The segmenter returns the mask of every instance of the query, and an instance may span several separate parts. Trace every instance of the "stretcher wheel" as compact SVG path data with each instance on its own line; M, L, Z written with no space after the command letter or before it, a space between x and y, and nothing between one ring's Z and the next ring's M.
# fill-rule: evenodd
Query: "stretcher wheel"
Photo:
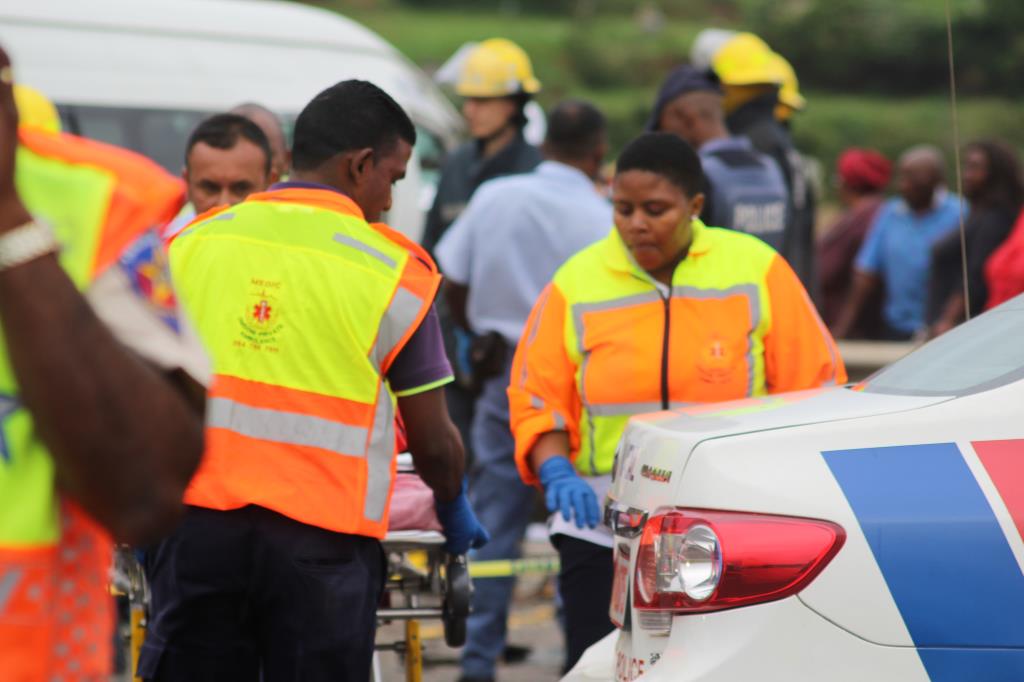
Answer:
M449 556L446 563L444 600L442 606L442 620L444 628L446 643L451 647L460 647L465 643L466 635L466 620L470 611L470 603L472 592L472 587L465 556Z

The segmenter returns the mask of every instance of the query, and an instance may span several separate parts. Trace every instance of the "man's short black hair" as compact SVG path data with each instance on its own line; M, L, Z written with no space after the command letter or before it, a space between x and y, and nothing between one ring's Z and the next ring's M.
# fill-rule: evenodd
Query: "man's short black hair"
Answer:
M699 157L692 147L681 138L671 133L652 132L643 134L629 142L618 158L616 170L617 174L632 170L648 171L662 176L681 189L690 198L703 190L703 172Z
M202 121L192 132L187 142L185 154L185 165L188 166L188 158L194 146L200 142L216 149L226 150L234 148L240 139L245 139L259 147L263 153L265 158L264 172L269 175L271 167L271 160L272 154L269 141L264 132L257 125L247 118L237 114L224 113L214 115Z
M315 169L330 158L347 151L371 148L378 154L388 154L400 138L412 146L416 140L415 127L403 109L384 91L370 82L359 80L346 80L326 89L311 100L298 116L294 128L292 158L293 168L298 171Z
M551 154L567 160L582 160L592 155L605 141L606 120L603 114L591 103L578 100L567 100L556 105L548 115L545 146Z

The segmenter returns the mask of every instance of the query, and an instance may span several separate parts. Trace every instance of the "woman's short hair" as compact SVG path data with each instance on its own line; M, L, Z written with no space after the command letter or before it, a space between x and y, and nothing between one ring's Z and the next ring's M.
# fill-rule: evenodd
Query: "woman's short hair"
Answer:
M688 196L693 196L702 191L704 177L699 157L690 145L678 136L670 133L651 132L642 134L628 143L619 156L616 167L616 174L634 170L646 171L660 175L681 189Z

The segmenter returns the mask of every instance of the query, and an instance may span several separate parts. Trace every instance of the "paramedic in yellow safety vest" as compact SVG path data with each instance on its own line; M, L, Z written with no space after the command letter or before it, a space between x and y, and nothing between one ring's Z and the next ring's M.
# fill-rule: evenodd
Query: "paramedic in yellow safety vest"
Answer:
M703 202L701 161L687 142L670 133L647 133L629 143L618 159L612 194L615 227L606 238L576 254L560 268L535 305L515 353L509 393L517 463L523 480L543 487L548 508L552 513L551 536L561 558L559 589L564 603L568 670L586 648L612 630L608 609L612 586L612 535L601 523L600 505L609 485L615 449L630 415L682 407L691 404L744 398L844 382L847 376L835 345L790 267L772 248L754 236L704 225L698 218Z
M417 135L409 117L389 95L366 81L349 80L321 92L301 112L295 124L292 180L200 216L170 243L171 270L181 300L211 356L214 374L207 403L207 453L184 498L190 508L179 531L146 555L153 616L139 665L140 676L148 680L213 681L367 680L370 676L378 602L386 575L380 540L387 532L389 503L395 475L396 407L404 419L409 447L420 476L433 490L449 553L462 554L488 540L465 499L463 449L457 432L447 415L443 388L452 378L432 305L441 279L427 252L378 221L391 204L392 185L403 177Z
M171 528L182 510L181 497L202 453L201 387L188 376L203 380L205 359L197 341L190 342L176 315L157 229L181 207L182 184L150 161L128 151L56 132L46 119L31 118L20 128L12 91L12 71L6 55L0 50L0 443L0 677L6 682L47 682L51 680L107 680L111 672L114 616L108 585L112 542L148 543Z

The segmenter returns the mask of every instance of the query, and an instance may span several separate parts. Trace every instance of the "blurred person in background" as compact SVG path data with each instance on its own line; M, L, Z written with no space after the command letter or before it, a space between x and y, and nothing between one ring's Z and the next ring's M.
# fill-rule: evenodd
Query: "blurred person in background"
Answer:
M444 161L434 202L426 217L422 245L432 256L438 243L451 224L461 215L477 188L486 181L497 177L532 171L543 160L540 150L526 141L523 132L527 124L526 106L541 89L528 56L518 45L506 39L492 38L479 43L463 46L449 61L445 68L454 69L455 93L463 99L462 110L471 139L453 151ZM453 322L443 301L438 307L446 351L455 371L456 382L447 387L448 409L466 444L467 462L473 459L471 428L474 400L480 384L473 377L468 357L472 338L469 331Z
M607 235L612 225L611 205L594 188L607 150L605 117L592 104L570 100L552 109L542 150L546 159L533 172L491 180L482 186L436 248L437 261L446 278L446 294L453 321L474 334L474 370L484 385L475 407L471 435L475 459L470 468L469 495L474 511L493 538L487 546L473 553L473 560L516 559L520 554L520 544L534 508L535 490L521 482L514 461L515 442L509 428L508 388L512 355L535 300L562 263L576 252ZM516 579L509 577L476 582L462 657L462 681L479 682L495 679L495 663L505 648L508 612Z
M774 159L782 172L788 190L789 202L783 246L780 250L807 289L813 293L816 283L813 272L813 202L808 201L808 181L802 158L793 143L788 129L775 118L780 98L780 90L788 73L781 67L780 57L762 40L752 33L739 33L725 41L712 56L712 67L722 82L727 125L732 134L747 137L756 149Z
M456 149L445 159L434 203L427 215L422 244L431 254L444 233L463 211L476 189L485 181L500 176L531 171L542 161L540 150L525 140L523 131L528 122L525 107L541 89L528 56L518 45L506 39L493 38L466 49L459 68L454 92L462 99L462 111L471 139Z
M647 130L675 133L698 151L705 176L704 203L701 218L706 224L736 230L757 236L777 250L782 250L788 200L788 190L778 165L769 157L756 151L748 138L730 136L725 124L721 87L714 72L683 65L672 71L661 87Z
M1024 198L1019 157L1011 147L1000 141L982 140L967 145L964 151L963 190L970 209L964 225L969 310L972 316L982 312L988 298L988 289L985 277L985 264L998 247L1005 241L1021 208ZM965 320L964 276L960 234L958 230L938 242L933 249L929 306L930 335L938 336Z
M201 122L190 135L186 144L185 161L182 176L186 184L187 205L165 229L164 238L169 239L179 232L198 215L222 205L234 205L246 199L250 194L266 190L270 185L273 174L271 146L266 135L252 120L237 114L224 113L212 116Z
M909 340L925 330L932 249L937 242L957 230L962 202L946 190L944 156L935 146L921 145L905 151L898 163L898 185L900 196L885 202L876 217L855 260L855 268L851 292L833 331L838 338L848 337L861 313L878 287L884 287L883 316L883 339L897 341Z
M613 583L612 532L601 523L600 504L610 486L615 450L630 416L690 404L744 398L844 382L847 376L837 349L788 263L763 241L736 231L705 226L697 217L703 208L702 173L698 156L684 140L670 133L647 133L630 142L619 156L613 186L614 228L607 237L574 255L559 269L534 306L514 356L509 393L516 462L523 481L543 488L550 516L550 534L560 556L559 590L564 602L568 671L587 648L613 629L608 610Z
M263 132L269 141L271 152L271 162L270 185L286 178L291 162L291 155L282 123L279 117L272 111L263 105L253 102L247 102L234 107L228 112L246 117L258 126Z
M796 227L794 232L796 241L786 246L794 269L801 273L809 273L804 282L815 301L819 298L816 253L814 246L818 199L818 189L813 181L808 159L794 147L788 152L789 162L794 171L793 194ZM782 79L778 93L778 103L775 108L775 118L791 136L796 115L805 110L807 103L799 88L799 82L795 71L790 62L778 53L774 53L772 60Z
M836 167L839 199L845 210L817 243L817 261L821 292L820 308L823 319L830 329L834 329L839 321L845 303L850 294L854 273L854 261L868 231L885 199L884 192L891 178L891 162L876 150L849 148L840 155ZM873 338L879 335L881 297L879 292L861 308L860 315L848 332L851 337Z

